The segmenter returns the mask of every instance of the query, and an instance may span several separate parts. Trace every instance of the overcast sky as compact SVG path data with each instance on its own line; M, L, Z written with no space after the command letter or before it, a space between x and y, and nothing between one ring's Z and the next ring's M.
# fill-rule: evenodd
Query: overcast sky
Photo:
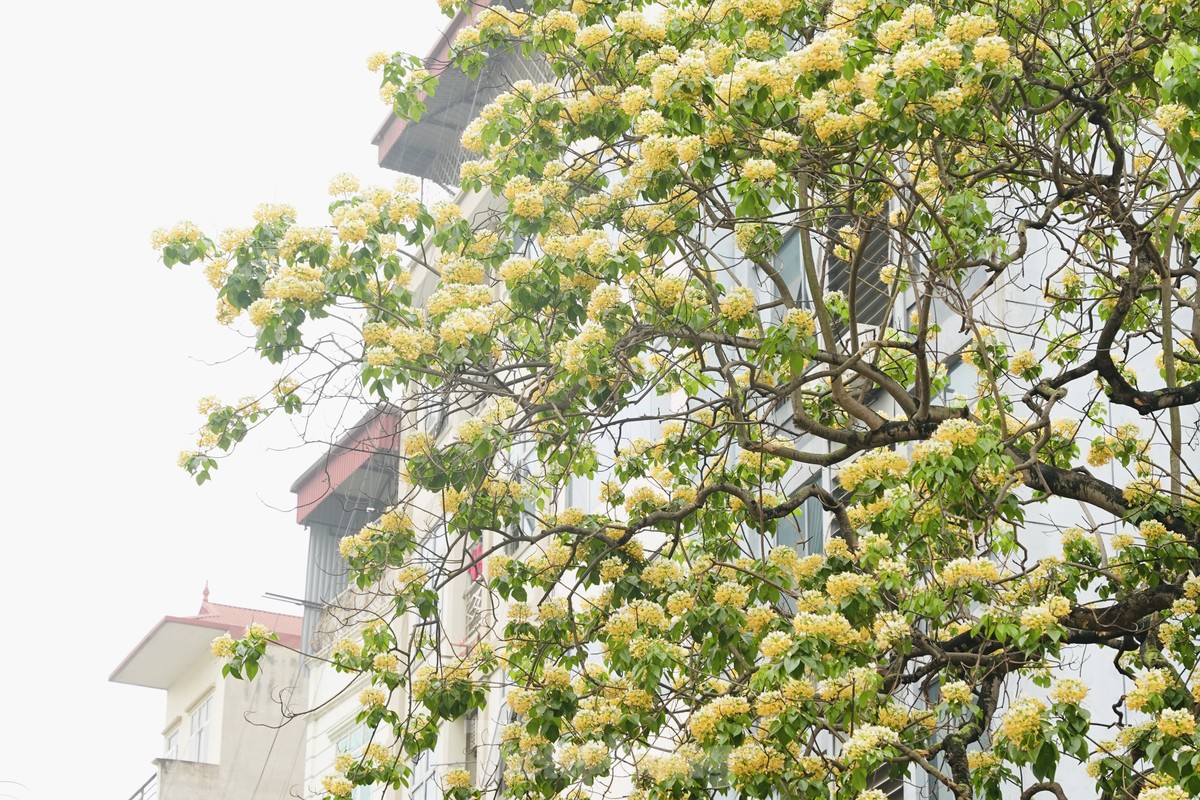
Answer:
M378 169L370 140L386 113L364 58L377 49L426 53L444 22L433 0L310 2L271 0L114 3L44 1L6 5L0 40L0 197L5 245L2 382L4 528L0 545L0 797L45 800L73 795L124 800L152 773L164 723L163 692L107 683L109 673L162 616L195 614L207 579L213 601L294 611L262 599L263 592L302 595L306 535L295 523L289 484L321 451L288 449L295 437L285 424L269 430L219 471L215 482L199 488L174 463L200 423L194 403L208 393L232 400L267 387L276 375L267 365L237 356L245 342L213 321L213 294L195 268L163 269L148 246L151 229L186 217L210 231L251 223L250 211L261 201L291 202L307 225L326 223L327 181L335 172L353 171L367 183L390 182L394 175Z

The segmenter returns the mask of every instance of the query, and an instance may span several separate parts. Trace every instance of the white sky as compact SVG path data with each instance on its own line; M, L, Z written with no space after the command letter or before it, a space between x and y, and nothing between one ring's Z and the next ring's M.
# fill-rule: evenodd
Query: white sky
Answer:
M247 223L258 201L290 201L308 225L327 222L325 186L334 173L351 170L367 183L390 182L394 176L377 168L371 137L386 115L364 57L378 49L426 53L444 22L433 0L310 2L274 0L104 3L45 1L7 4L0 32L0 226L4 234L5 309L0 316L4 390L0 395L6 450L0 472L6 516L0 550L0 798L48 800L84 791L92 797L124 800L150 775L162 745L163 692L107 683L109 673L162 616L195 614L206 579L214 601L291 611L261 598L264 592L301 596L307 535L295 522L289 484L320 450L285 450L294 440L286 424L253 441L206 486L197 488L174 463L200 421L194 402L207 393L232 399L266 388L276 375L268 365L247 358L214 366L242 350L243 341L214 323L212 294L196 268L163 269L147 245L152 228L189 217L210 232Z

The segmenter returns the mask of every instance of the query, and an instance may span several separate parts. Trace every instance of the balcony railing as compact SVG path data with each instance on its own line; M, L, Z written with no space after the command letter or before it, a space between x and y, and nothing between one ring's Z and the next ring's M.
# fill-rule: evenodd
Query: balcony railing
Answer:
M157 772L151 775L149 779L130 796L129 800L155 800L158 796L158 777Z

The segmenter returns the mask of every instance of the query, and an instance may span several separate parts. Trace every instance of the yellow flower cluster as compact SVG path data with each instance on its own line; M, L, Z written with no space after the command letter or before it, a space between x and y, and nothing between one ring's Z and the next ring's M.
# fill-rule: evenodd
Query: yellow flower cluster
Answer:
M427 576L425 570L421 565L407 565L398 570L396 576L394 584L398 592L405 592L414 585L423 582Z
M1089 692L1089 688L1083 681L1073 678L1064 678L1057 681L1054 685L1050 695L1053 702L1074 706L1078 705L1085 699Z
M442 281L448 284L483 284L485 276L484 266L479 260L463 257L455 257L441 263Z
M764 658L768 660L774 660L790 650L794 643L792 636L785 632L776 631L766 635L760 644L760 651Z
M656 783L662 783L673 778L689 774L691 770L691 765L687 757L681 751L666 755L647 757L642 765L643 770Z
M734 581L727 581L718 585L714 592L714 602L719 606L736 609L743 609L748 601L749 593L749 588Z
M891 728L878 725L866 724L857 727L851 736L847 738L842 747L842 758L849 764L854 764L874 754L883 747L899 741L898 733Z
M442 283L431 295L426 303L426 310L430 315L439 316L455 309L464 308L479 308L487 305L493 301L492 289L486 286L457 283Z
M640 509L644 507L655 508L660 507L666 504L666 499L664 495L653 487L645 485L640 485L630 491L626 498L624 506L628 513L641 513Z
M689 730L696 739L703 742L711 738L716 731L718 724L732 717L744 715L750 713L750 704L745 698L733 696L723 696L716 699L696 710L689 721Z
M328 187L328 191L331 196L351 196L356 194L359 190L361 185L358 179L353 175L349 173L340 173L332 178ZM377 54L383 56L385 64L387 59L386 54Z
M679 616L696 607L696 600L694 595L688 592L681 591L673 594L668 598L666 607L668 612L674 616Z
M1184 789L1176 785L1155 786L1148 785L1138 793L1137 800L1192 800L1191 795Z
M177 223L170 228L158 228L151 234L151 247L159 251L168 244L195 244L203 235L201 229L193 222L184 220Z
M1038 364L1038 360L1035 354L1030 350L1027 349L1016 352L1011 358L1009 364L1009 372L1014 375L1021 377L1025 376L1033 370Z
M281 258L290 261L296 256L301 247L308 245L329 247L332 243L332 233L328 228L292 226L287 229L279 243L279 254Z
M937 442L944 442L955 447L965 447L974 445L978 441L979 431L978 425L968 420L962 419L951 419L940 424L933 434L932 439Z
M956 705L966 705L972 703L974 699L974 694L970 684L964 681L949 681L941 687L941 696L946 702Z
M1036 698L1022 698L1017 700L1001 719L1000 728L1001 734L1010 740L1019 743L1026 743L1032 737L1040 733L1046 710L1044 702Z
M519 688L510 689L506 696L506 701L508 705L513 712L519 715L524 715L528 713L538 699L538 693L529 689Z
M1132 504L1144 504L1160 493L1161 488L1158 480L1153 478L1140 478L1132 481L1123 489L1122 493L1125 500Z
M904 44L895 54L892 61L893 71L898 78L905 79L915 77L932 65L938 67L945 72L952 72L961 67L963 59L960 47L944 37L937 37L921 45L910 42Z
M349 797L354 789L354 784L342 775L330 775L322 777L322 788L329 794L335 797Z
M840 603L864 588L870 589L874 583L870 577L862 574L849 572L830 575L826 582L825 590L835 603Z
M464 769L452 769L445 773L442 781L444 789L449 790L470 788L472 786L470 773Z
M945 31L948 38L952 41L958 43L966 43L973 42L997 30L997 23L994 17L987 15L978 15L966 13L952 15L946 22Z
M1177 738L1194 734L1196 730L1196 721L1191 711L1184 709L1168 709L1161 712L1156 719L1156 726L1164 736Z
M1006 65L1011 56L1011 49L1009 44L1003 37L996 35L990 35L979 38L974 45L973 56L974 60L981 63L1002 66Z
M775 178L777 174L778 170L776 163L770 159L751 158L742 163L742 176L749 180L757 182L766 182Z
M1059 596L1052 596L1042 603L1037 605L1029 606L1022 610L1020 617L1020 624L1025 628L1032 630L1044 630L1056 624L1058 620L1070 613L1071 603L1066 598Z
M853 491L861 482L872 478L879 479L903 476L907 471L909 464L907 459L901 454L895 451L884 449L877 449L868 452L854 462L843 467L838 474L839 484L847 491Z
M266 281L262 288L265 298L272 300L289 300L302 303L313 303L325 297L326 288L322 278L322 271L318 268L299 265L292 265L283 268L279 275Z
M896 643L904 640L909 637L911 630L910 623L902 613L896 612L884 612L876 618L873 627L876 643L881 650L886 650Z
M226 633L213 639L210 646L213 656L219 658L231 658L235 653L236 642Z
M990 559L986 558L960 558L952 561L941 569L941 581L947 588L952 589L975 583L991 583L1000 580L1000 566Z
M363 690L359 695L359 701L362 706L370 708L382 706L386 703L387 697L386 693L381 689L374 687L370 687Z
M610 284L602 284L593 289L587 307L587 316L589 320L597 321L607 316L621 304L621 287Z
M967 753L968 765L972 771L978 770L985 771L999 766L1003 763L1001 758L995 754L990 752L976 751L971 751Z
M940 115L948 114L960 108L967 97L966 92L957 86L933 93L928 99L930 106Z
M442 341L452 346L457 347L462 345L470 338L474 336L486 336L492 331L494 322L492 315L482 310L473 308L462 308L451 311L447 314L438 329L438 333Z
M864 633L858 630L841 614L834 612L825 613L801 612L793 617L793 629L797 636L804 638L813 638L822 639L840 647L861 643L864 638Z
M842 675L832 677L820 683L817 689L817 695L826 702L835 702L840 699L847 699L854 696L861 697L875 691L882 680L875 665L852 668Z
M812 313L806 310L793 308L788 310L784 318L784 325L785 325L797 331L799 335L805 337L814 335L816 331L815 317Z
M592 320L588 320L580 329L578 334L561 346L561 352L559 356L559 362L566 371L574 375L583 374L588 371L588 356L594 351L606 344L608 335L603 326Z
M766 747L758 742L748 742L733 749L728 756L727 764L730 773L737 782L744 782L767 775L779 773L783 768L783 755L775 749Z
M1141 674L1135 681L1134 688L1126 694L1126 704L1131 710L1139 711L1164 692L1172 681L1164 669L1151 669Z

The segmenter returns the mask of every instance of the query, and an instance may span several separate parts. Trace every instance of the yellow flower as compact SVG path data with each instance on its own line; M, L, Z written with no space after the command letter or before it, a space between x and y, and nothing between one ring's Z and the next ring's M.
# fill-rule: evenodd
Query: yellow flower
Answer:
M1007 738L1018 743L1025 743L1032 737L1039 734L1047 706L1040 700L1035 698L1023 698L1016 701L1010 709L1003 715L1000 726L1001 733Z
M370 72L379 72L391 60L391 56L387 52L377 51L369 55L367 59L367 66Z
M211 650L213 655L218 658L229 658L233 656L235 652L235 642L229 635L225 634L214 638L211 643Z
M443 788L447 790L460 789L468 788L472 785L470 773L464 769L453 769L446 772L443 778Z
M945 684L941 687L941 696L946 702L957 705L965 705L973 702L974 695L970 685L964 681L952 681Z
M976 40L974 47L974 59L979 62L987 64L1004 65L1010 57L1011 52L1008 42L998 35L988 35Z
M766 182L772 180L777 175L777 165L773 160L765 159L752 158L746 160L742 166L742 173L743 177L749 180L757 182Z
M1168 709L1161 712L1156 721L1156 726L1165 736L1172 737L1188 736L1196 732L1196 721L1192 713L1185 709Z
M353 195L359 191L360 183L356 177L349 173L340 173L332 178L328 190L330 195L335 196L346 196Z
M1080 704L1087 696L1089 689L1081 680L1072 678L1064 678L1057 681L1051 691L1051 699L1055 702L1075 706Z
M1171 133L1175 132L1181 123L1191 115L1187 107L1179 104L1165 104L1157 107L1154 113L1154 120L1164 132Z

